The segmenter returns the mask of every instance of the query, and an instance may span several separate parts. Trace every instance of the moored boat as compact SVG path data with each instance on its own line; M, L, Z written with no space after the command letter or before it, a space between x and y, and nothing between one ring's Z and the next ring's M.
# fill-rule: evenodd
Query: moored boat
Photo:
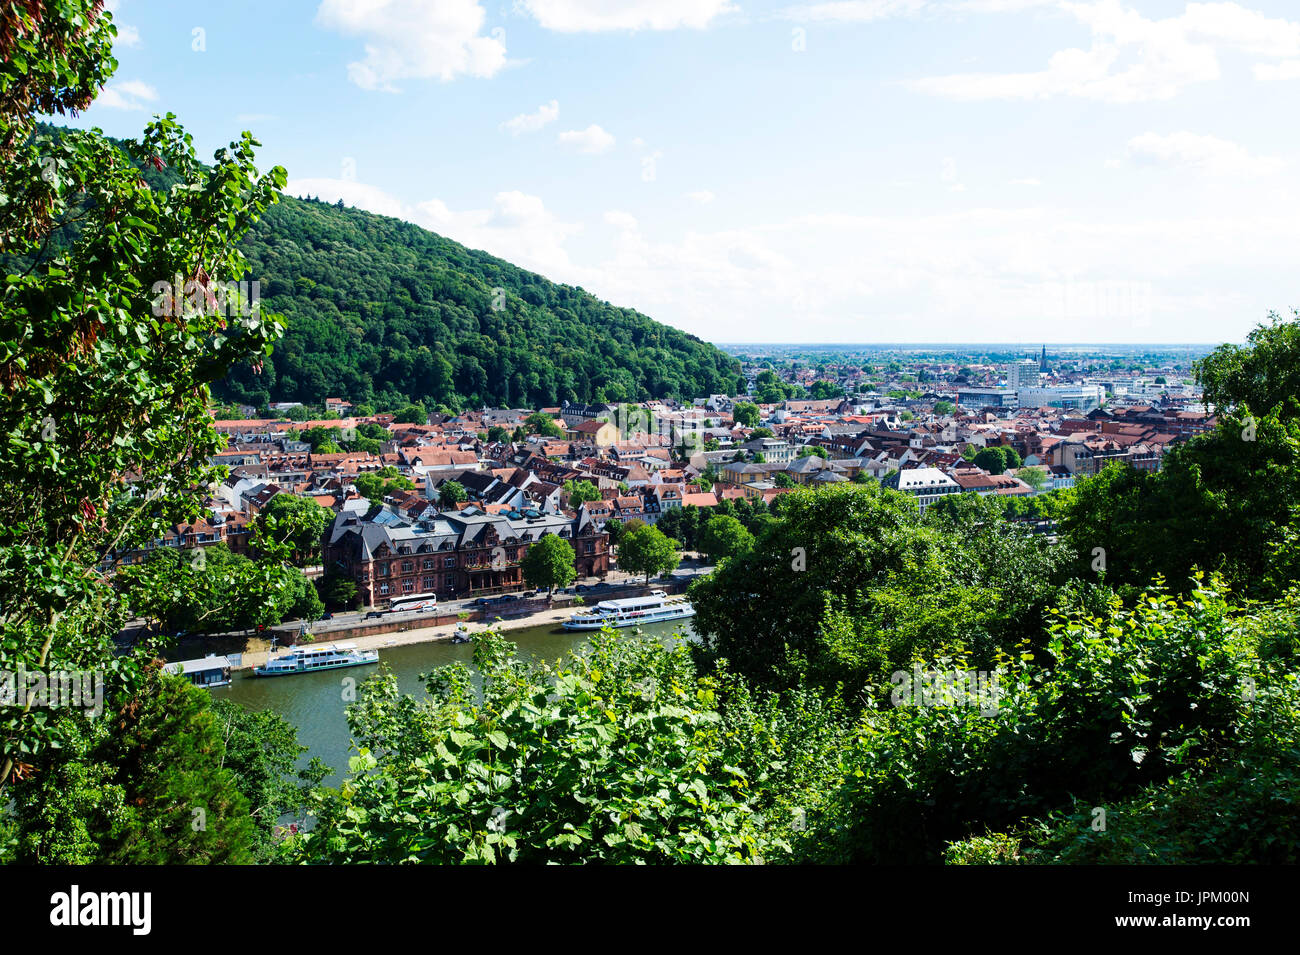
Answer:
M352 643L339 643L323 646L298 646L284 654L271 658L262 666L253 668L252 674L257 677L269 677L372 664L378 662L379 655L377 650L362 650Z
M562 625L565 630L597 630L607 627L620 628L662 622L694 616L695 612L690 602L684 597L670 598L662 591L654 591L650 596L603 601L589 609L576 613Z

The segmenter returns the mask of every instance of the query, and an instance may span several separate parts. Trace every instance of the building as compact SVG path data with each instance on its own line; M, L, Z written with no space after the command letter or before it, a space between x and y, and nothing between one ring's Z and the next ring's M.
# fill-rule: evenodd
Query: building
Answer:
M1065 385L1022 388L1018 390L1018 402L1021 407L1032 408L1042 408L1046 407L1079 410L1087 413L1099 407L1105 402L1105 388L1100 385L1069 384Z
M163 665L164 671L184 678L194 685L212 688L229 685L231 668L236 662L223 655L209 654L203 658L175 662Z
M579 576L606 576L609 567L608 538L585 514L574 519L562 514L542 514L536 511L489 514L476 507L467 507L457 513L443 513L434 518L411 523L388 517L370 521L346 511L339 514L325 532L323 565L327 574L339 574L355 581L363 604L382 606L395 597L415 593L434 593L447 599L504 591L524 585L520 564L527 547L549 533L570 541L575 551L575 567Z
M593 419L582 419L573 424L566 425L565 432L566 439L570 441L593 445L598 448L608 447L616 443L619 439L619 433L618 428L610 422Z
M984 408L1007 409L1017 409L1020 404L1018 390L1010 388L988 388L962 387L957 390L957 404L966 409L980 409Z
M1039 386L1039 363L1031 359L1024 359L1017 362L1010 363L1007 367L1006 371L1007 389L1018 391L1022 388Z
M783 464L794 460L796 453L796 447L787 441L777 438L759 438L744 443L742 447L754 454L761 453L766 463Z
M946 495L962 492L962 487L952 478L938 469L922 467L905 469L888 476L882 481L883 485L914 497L922 511L928 506Z

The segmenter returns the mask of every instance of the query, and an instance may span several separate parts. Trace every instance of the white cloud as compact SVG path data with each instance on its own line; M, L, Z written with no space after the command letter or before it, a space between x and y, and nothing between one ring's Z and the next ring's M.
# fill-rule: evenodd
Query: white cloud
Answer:
M1045 321L1056 323L1060 337L1084 341L1216 341L1245 334L1286 285L1273 281L1300 257L1300 236L1293 227L1300 210L1293 199L1250 215L1216 214L1207 204L1173 217L1143 214L1124 222L1108 212L1044 206L977 208L926 216L829 214L808 215L711 232L687 231L664 238L649 237L633 215L620 209L604 212L603 222L615 230L612 243L596 245L591 259L577 262L567 246L584 228L550 211L539 197L509 191L498 193L488 208L454 210L437 198L410 207L372 186L346 180L297 180L286 188L395 215L559 281L582 286L599 296L717 341L1040 340ZM1225 274L1233 281L1217 283L1211 276Z
M286 195L302 197L313 196L328 202L335 202L341 199L345 204L383 215L413 220L413 211L396 198L380 188L349 179L319 178L290 179L283 190Z
M596 124L592 124L584 130L572 130L559 133L558 140L562 144L575 147L580 153L595 154L606 152L615 145L615 137Z
M707 204L713 202L716 197L712 191L706 190L700 190L687 193L687 197L701 204Z
M481 249L516 264L547 275L568 276L577 274L564 245L568 238L582 231L582 224L562 220L547 209L540 198L515 191L504 191L495 195L492 208L454 212L443 201L435 199L417 204L414 222L472 248Z
M635 231L638 227L638 221L632 214L619 210L609 210L604 215L604 221L608 224L620 230L627 231Z
M562 220L547 209L540 198L517 191L503 191L495 195L491 208L453 210L442 200L436 198L410 205L378 187L353 180L333 178L290 179L284 190L286 194L297 196L311 195L327 202L343 202L378 214L391 216L409 221L475 249L481 249L522 267L532 269L561 281L577 281L583 273L575 269L563 244L571 237L582 231L582 224Z
M1255 55L1274 57L1292 57L1300 55L1300 22L1292 22L1282 18L1270 18L1232 2L1188 3L1181 20L1189 32L1222 41L1227 45Z
M542 27L557 32L587 32L653 30L669 30L681 28L705 28L720 15L738 9L727 0L522 0L523 5Z
M1149 20L1119 0L1097 0L1085 3L1060 0L1054 5L1092 30L1091 47L1060 50L1051 56L1045 69L1018 73L970 73L922 78L907 84L918 91L960 101L991 100L1030 100L1069 96L1117 103L1168 100L1193 84L1219 79L1220 71L1217 48L1224 47L1260 56L1293 57L1300 55L1300 23L1268 17L1234 3L1188 3L1180 16ZM1018 4L983 4L985 9L1019 9ZM1256 75L1276 73L1265 64L1256 67Z
M137 27L123 23L119 15L120 5L119 0L107 0L104 4L104 12L111 14L114 25L117 30L115 45L129 47L138 47L141 43L139 32Z
M1191 167L1212 175L1238 178L1265 175L1280 170L1285 164L1284 160L1274 157L1254 157L1241 145L1210 135L1200 135L1185 131L1164 135L1148 132L1130 140L1128 146L1130 155L1146 160L1167 165Z
M1229 311L1237 322L1259 319L1258 302L1205 283L1206 268L1251 267L1266 275L1300 252L1300 241L1284 212L1245 218L1206 215L1117 223L1110 216L1046 207L1011 209L980 209L929 216L815 215L711 233L690 232L659 242L636 230L621 230L608 257L578 271L573 280L609 301L632 306L715 341L1038 340L1044 321L1055 321L1061 336L1087 341L1216 340L1234 333L1222 324Z
M1019 185L1036 187L1041 185L1041 181L1036 178L1019 178L1010 180L1009 185Z
M933 6L930 0L836 0L832 2L805 4L783 8L777 14L780 18L805 22L870 22L878 20L915 14Z
M559 110L558 100L553 99L548 103L542 104L536 112L520 114L501 124L501 129L509 131L516 136L526 133L536 132L558 118Z
M1300 79L1300 59L1284 60L1277 64L1259 64L1254 67L1254 73L1257 79L1263 81L1272 81Z
M316 23L326 28L365 39L365 58L348 64L349 79L364 89L397 92L397 80L437 78L447 82L461 75L491 77L506 65L506 48L498 35L481 35L486 15L478 0L442 0L432 3L421 0L323 0L316 14Z
M147 102L155 101L158 97L157 91L148 84L137 80L116 81L105 87L94 100L96 104L109 108L127 110L147 110Z

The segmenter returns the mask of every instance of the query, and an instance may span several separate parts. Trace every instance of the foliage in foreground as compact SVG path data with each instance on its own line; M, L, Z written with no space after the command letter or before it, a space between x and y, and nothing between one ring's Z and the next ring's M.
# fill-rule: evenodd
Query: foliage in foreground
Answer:
M1143 799L1167 786L1171 798L1198 787L1215 788L1215 777L1252 764L1251 754L1268 754L1274 765L1295 767L1295 739L1300 729L1300 686L1291 665L1262 650L1251 616L1204 584L1182 599L1152 589L1132 610L1116 604L1102 617L1075 612L1056 619L1045 659L1003 659L999 675L1001 693L994 713L962 705L902 706L865 714L832 809L819 819L803 854L814 861L939 862L947 845L985 832L1012 829L1057 812L1071 814L1052 823L1063 833L1089 840L1095 833L1074 827L1092 807L1114 807L1120 822L1110 821L1112 837ZM1247 799L1220 808L1223 813L1256 814L1262 803ZM1143 861L1132 845L1112 852L1112 861ZM1187 817L1188 825L1225 826L1225 817ZM1181 860L1175 846L1163 861ZM964 665L958 660L941 663L937 669Z
M800 754L827 750L828 722L815 732L793 720L768 722L764 704L747 699L735 709L732 724L719 712L721 681L696 675L686 648L597 636L588 649L552 666L516 658L515 646L489 634L475 642L475 675L463 666L444 667L426 678L431 702L399 696L391 675L368 680L349 714L359 752L341 789L320 794L315 828L289 841L290 858L308 862L752 862L784 851L785 835L758 812L764 808L780 824L790 813L769 798L774 781L806 778ZM804 737L822 739L821 747L794 742Z
M173 524L198 516L205 486L218 475L208 458L225 446L208 416L209 386L239 360L254 365L283 330L277 317L251 308L224 284L245 278L246 263L235 243L277 199L286 177L279 166L260 174L253 162L256 141L249 132L216 153L210 166L198 162L191 139L170 114L150 122L139 139L111 143L99 131L38 129L35 117L87 107L117 66L109 51L116 30L98 2L69 0L56 4L8 4L0 39L0 345L0 670L109 669L124 691L137 668L135 658L115 659L112 641L124 622L125 610L99 568L106 557L155 541ZM43 755L60 745L64 725L28 708L0 709L0 796L16 772L41 772ZM142 177L144 168L167 171L168 184L154 189Z

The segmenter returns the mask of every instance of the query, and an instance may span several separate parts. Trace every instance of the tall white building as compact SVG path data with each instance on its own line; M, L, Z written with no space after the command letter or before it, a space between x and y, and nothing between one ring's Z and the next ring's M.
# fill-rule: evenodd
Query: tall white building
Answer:
M1039 383L1039 363L1033 359L1023 359L1006 366L1007 387L1012 390L1018 390L1024 388L1037 387Z

